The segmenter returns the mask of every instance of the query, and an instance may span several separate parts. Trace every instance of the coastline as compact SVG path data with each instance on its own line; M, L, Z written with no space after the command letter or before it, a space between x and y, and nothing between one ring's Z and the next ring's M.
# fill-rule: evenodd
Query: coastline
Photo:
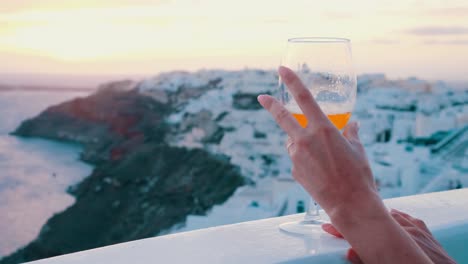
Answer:
M0 179L0 214L4 216L0 220L0 232L9 239L0 240L0 256L7 256L36 238L40 230L47 220L55 214L61 212L74 203L74 197L67 193L68 187L76 184L91 174L91 165L78 160L83 147L75 144L65 144L49 140L32 138L28 139L17 137L9 134L19 123L25 119L35 115L49 105L67 100L71 97L82 96L84 93L68 92L59 93L44 91L40 92L36 91L0 92L0 116L2 116L2 124L0 124L0 167L2 171Z
M170 113L172 106L168 104L162 104L147 96L143 96L131 89L102 89L96 93L84 98L79 98L48 108L35 118L24 121L13 134L24 137L37 137L81 144L85 147L80 159L95 166L91 175L67 190L77 199L75 203L62 212L54 215L43 227L38 238L13 254L0 260L0 263L15 263L48 257L121 242L153 236L177 224L183 223L189 214L202 215L214 205L224 203L244 181L238 169L221 156L216 156L199 149L189 149L170 146L164 143L164 135L168 128L164 120L165 113ZM182 161L184 166L174 171L174 165ZM104 116L99 121L95 118Z

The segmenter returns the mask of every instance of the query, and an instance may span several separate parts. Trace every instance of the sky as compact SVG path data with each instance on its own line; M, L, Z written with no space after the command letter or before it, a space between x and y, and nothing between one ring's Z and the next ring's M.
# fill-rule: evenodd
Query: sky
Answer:
M132 0L83 0L79 1L35 0L1 0L0 9L0 73L13 73L97 75L152 75L162 71L207 69L212 68L241 69L246 67L272 69L278 66L288 38L306 36L343 37L351 39L355 65L358 73L382 72L393 78L405 78L413 75L427 80L468 81L468 0L364 0L342 1L291 0L285 1L263 0Z

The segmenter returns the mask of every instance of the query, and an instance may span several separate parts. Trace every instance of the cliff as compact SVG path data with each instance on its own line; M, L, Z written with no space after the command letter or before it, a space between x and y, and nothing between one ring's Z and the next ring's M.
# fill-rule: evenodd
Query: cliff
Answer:
M222 203L232 195L236 188L245 183L238 167L231 164L226 156L213 154L203 149L192 149L168 145L165 139L173 132L180 128L165 121L171 113L176 112L189 98L193 98L207 90L217 89L217 80L211 80L205 84L187 89L181 88L174 91L161 91L159 95L153 93L149 96L139 92L134 83L127 81L109 84L100 88L96 93L84 98L78 98L49 108L34 118L24 121L13 134L25 137L38 137L71 142L76 142L84 145L83 160L94 165L95 169L90 176L76 186L71 186L68 191L77 198L75 204L53 217L44 225L38 238L25 247L0 261L0 263L19 263L137 239L155 236L177 225L182 225L189 214L204 215L213 205ZM220 130L215 126L213 131L218 131L215 137L220 138ZM206 140L211 140L208 134Z

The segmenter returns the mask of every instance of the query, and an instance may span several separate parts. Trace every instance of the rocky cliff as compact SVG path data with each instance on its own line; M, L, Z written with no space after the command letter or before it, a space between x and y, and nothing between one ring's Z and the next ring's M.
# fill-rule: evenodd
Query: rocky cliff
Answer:
M64 211L52 217L42 229L38 238L22 249L1 260L0 263L19 263L137 239L155 236L178 225L182 225L189 214L204 215L213 205L223 203L240 186L244 184L239 167L231 164L227 156L212 153L200 148L189 148L170 145L166 142L171 134L180 130L184 126L166 122L167 117L175 113L186 104L187 100L195 98L208 90L217 89L220 80L211 79L194 87L179 86L173 90L162 89L149 94L138 90L137 84L127 81L109 84L102 87L96 93L84 98L78 98L49 108L33 119L24 121L14 134L25 137L39 137L83 144L85 148L81 156L83 160L96 166L92 174L76 186L71 186L68 191L77 198L75 204ZM212 123L211 134L205 134L204 140L211 142L219 141L223 134L223 129Z

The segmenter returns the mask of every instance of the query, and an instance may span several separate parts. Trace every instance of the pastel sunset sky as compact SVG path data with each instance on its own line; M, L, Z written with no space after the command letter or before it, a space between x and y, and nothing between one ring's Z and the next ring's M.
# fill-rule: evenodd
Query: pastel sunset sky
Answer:
M364 0L342 1L291 0L285 1L263 0L161 0L157 1L141 0L60 1L54 0L2 0L0 7L0 73L105 74L154 74L161 71L174 70L194 70L202 68L215 68L238 69L246 67L273 68L278 66L287 38L302 36L331 36L351 38L355 62L358 72L383 72L393 78L415 76L426 79L468 80L468 0Z

